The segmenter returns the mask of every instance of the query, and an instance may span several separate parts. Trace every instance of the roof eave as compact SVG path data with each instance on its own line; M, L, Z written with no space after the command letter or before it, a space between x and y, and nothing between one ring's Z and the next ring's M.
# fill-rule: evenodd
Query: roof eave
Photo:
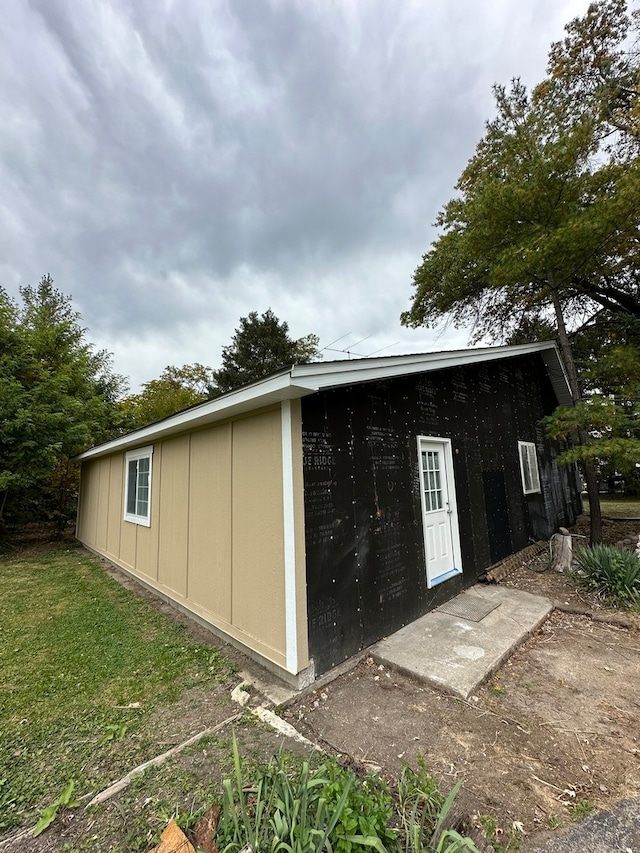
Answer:
M362 382L379 380L395 376L434 371L470 364L476 364L540 352L548 367L557 363L560 373L565 385L565 397L568 392L568 384L556 344L553 340L528 344L496 347L479 348L409 355L340 361L326 365L321 362L293 366L291 371L292 381L298 382L303 381L306 386L312 386L319 390ZM562 382L558 382L557 392L563 393Z
M555 341L520 345L484 348L340 361L329 363L318 362L291 366L274 375L194 407L85 451L76 457L80 461L126 450L188 430L197 428L288 400L299 398L318 391L363 382L381 380L395 376L435 371L468 364L475 364L539 352L546 366L549 377L560 404L570 406L572 400L566 373Z
M163 439L190 429L194 429L252 411L312 393L318 389L314 385L310 386L300 381L294 383L291 379L291 368L274 376L194 407L87 450L77 455L76 459L80 461L126 450L153 441Z

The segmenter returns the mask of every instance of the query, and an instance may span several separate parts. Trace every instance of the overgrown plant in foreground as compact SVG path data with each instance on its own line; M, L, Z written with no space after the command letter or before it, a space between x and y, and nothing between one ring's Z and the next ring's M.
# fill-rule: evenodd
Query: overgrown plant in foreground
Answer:
M579 582L588 589L596 591L612 602L622 606L636 606L640 604L640 560L634 552L617 548L611 545L597 545L592 547L586 547L577 553L574 560L575 565L579 572Z
M344 768L334 759L329 759L324 766L329 783L323 790L323 794L330 808L336 808L342 795L346 782L350 782L349 795L340 813L333 835L332 844L334 853L351 853L362 846L352 840L356 836L368 838L377 837L386 846L395 844L396 832L392 826L394 819L394 802L386 782L376 774L370 774L362 781L351 771Z
M435 853L477 853L477 849L471 840L443 827L460 787L460 782L444 800L423 764L419 775L406 768L398 785L399 799L394 800L385 782L373 773L362 782L351 770L343 768L332 757L313 770L307 760L298 765L281 753L260 770L254 783L249 786L245 780L236 740L234 736L234 778L223 781L222 810L215 841L220 853L237 853L242 850L295 853L360 853L374 849L380 853Z
M445 800L423 759L418 758L419 769L417 773L405 764L398 785L398 797L405 853L478 853L477 848L471 839L463 836L456 830L444 826L462 784L460 780L453 788Z
M281 753L258 771L254 786L249 787L243 773L236 739L233 735L234 779L224 779L221 816L216 836L216 844L221 853L234 853L248 847L252 852L285 850L289 853L311 853L325 849L331 851L335 831L356 777L345 770L338 801L332 801L338 789L325 763L312 771L307 760L295 769L289 767L286 755ZM362 836L354 834L343 836L342 840L351 845L351 851L373 846L381 853L386 853L378 835Z

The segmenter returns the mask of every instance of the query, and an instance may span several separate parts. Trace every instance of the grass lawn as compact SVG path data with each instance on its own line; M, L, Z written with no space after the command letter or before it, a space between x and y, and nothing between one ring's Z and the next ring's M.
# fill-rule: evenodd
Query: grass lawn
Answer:
M601 503L602 515L606 517L617 518L640 518L640 497L627 496L615 494L600 495ZM584 499L583 504L586 514L589 510L588 500Z
M141 762L163 751L145 724L156 709L175 700L188 688L199 685L205 688L228 678L232 668L215 648L194 642L185 630L108 576L94 559L74 549L55 551L28 558L0 559L0 827L0 832L35 821L39 810L54 799L70 779L75 781L74 797L96 792Z

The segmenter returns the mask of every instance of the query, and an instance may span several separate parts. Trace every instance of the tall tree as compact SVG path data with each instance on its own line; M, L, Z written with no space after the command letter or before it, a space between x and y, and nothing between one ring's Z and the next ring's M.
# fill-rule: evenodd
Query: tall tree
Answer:
M636 152L640 143L640 65L638 61L639 50L640 10L636 9L629 17L626 0L603 0L591 4L583 17L572 20L566 27L567 37L551 45L548 67L549 79L560 82L564 100L563 108L571 111L577 118L589 109L601 129L603 140L609 140L609 149L619 148L622 156Z
M125 428L136 429L166 417L215 396L215 387L214 370L198 363L181 367L167 366L159 378L151 380L143 384L140 393L125 397L119 404L123 414Z
M215 382L219 393L223 393L260 379L281 368L293 364L310 362L318 358L318 339L316 335L310 334L296 340L289 337L289 328L287 322L279 320L270 308L260 316L255 311L240 319L240 325L236 330L231 343L222 349L222 367L214 372Z
M15 303L0 288L0 526L6 518L17 521L50 519L60 528L73 515L77 475L71 456L88 446L111 436L118 427L115 403L124 386L124 380L112 372L110 355L103 351L97 351L86 341L79 314L72 309L71 300L54 287L51 277L46 275L37 286L20 288L21 306Z
M575 404L583 398L569 340L569 330L602 309L640 318L639 270L640 266L640 162L633 144L611 140L613 108L605 109L606 98L620 91L613 84L605 90L594 85L582 105L576 106L575 87L581 84L567 57L581 57L591 48L594 59L606 48L610 55L620 55L631 23L620 0L610 0L589 7L589 26L571 22L566 41L552 47L549 77L530 94L518 79L510 87L494 86L497 112L456 186L459 195L446 204L436 223L443 231L414 273L415 290L411 308L401 316L403 324L433 326L447 319L458 326L471 324L472 337L505 340L528 328L553 323L563 354ZM601 537L598 489L592 463L584 462L591 512L593 542ZM594 26L601 36L600 51L594 48ZM587 445L590 431L580 428L580 440ZM625 88L633 112L637 96ZM610 63L609 71L614 78L622 64Z

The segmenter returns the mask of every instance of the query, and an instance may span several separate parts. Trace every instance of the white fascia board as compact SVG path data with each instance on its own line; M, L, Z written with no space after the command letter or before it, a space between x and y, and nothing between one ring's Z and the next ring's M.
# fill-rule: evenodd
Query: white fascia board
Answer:
M401 376L434 371L469 364L475 364L539 352L545 362L553 386L560 403L570 405L571 397L565 371L556 344L552 341L528 344L348 360L327 363L319 362L293 366L261 381L231 392L79 454L76 459L83 460L125 450L276 403L297 398L325 389Z
M306 386L312 386L317 390L404 375L434 371L469 364L475 364L518 356L537 352L544 353L548 351L553 364L553 352L557 355L557 347L553 341L530 344L459 350L390 357L372 358L334 362L330 364L314 363L294 366L292 370L292 379L295 385L303 381Z
M282 476L283 492L283 535L284 557L285 626L286 670L293 674L298 674L298 645L297 641L298 629L297 617L296 566L295 497L293 443L292 410L290 401L283 401L281 408Z
M199 405L80 453L75 457L80 461L125 450L179 433L286 400L293 399L313 392L318 389L299 383L291 383L291 369Z

